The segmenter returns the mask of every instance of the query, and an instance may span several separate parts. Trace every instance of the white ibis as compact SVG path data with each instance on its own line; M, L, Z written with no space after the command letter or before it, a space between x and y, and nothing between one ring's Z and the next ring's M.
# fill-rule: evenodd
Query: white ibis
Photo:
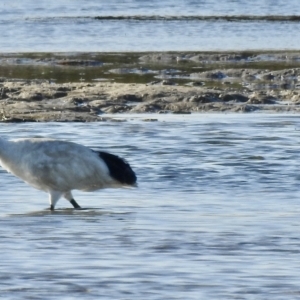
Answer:
M56 204L62 196L71 203L76 210L81 208L72 195L72 190L93 191L100 189L112 187L136 186L136 175L128 163L123 159L115 155L106 152L96 151L82 145L71 142L41 138L27 138L8 141L0 137L0 162L2 167L9 172L20 178L30 185L49 194L50 209L54 210Z

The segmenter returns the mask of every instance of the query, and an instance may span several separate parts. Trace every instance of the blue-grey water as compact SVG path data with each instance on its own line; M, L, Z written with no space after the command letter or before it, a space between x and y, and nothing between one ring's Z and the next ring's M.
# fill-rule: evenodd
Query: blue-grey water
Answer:
M124 122L83 123L1 124L0 128L1 136L7 138L42 136L71 140L94 148L100 148L125 157L137 173L139 184L137 189L112 189L89 193L75 192L76 199L86 210L74 211L68 202L61 199L55 213L49 213L47 195L30 187L11 175L0 170L0 193L1 204L0 217L0 294L2 299L162 299L299 299L300 291L300 239L299 235L300 213L299 173L300 165L300 118L296 115L253 114L249 115L203 114L188 115L156 115L158 121L148 122L142 121L150 116L119 116Z
M264 16L300 16L300 2L296 0L287 0L267 1L255 0L251 1L243 0L236 1L230 0L203 0L199 1L189 0L127 0L123 1L111 0L45 1L18 0L14 1L3 1L0 7L0 52L15 52L88 51L182 51L270 49L300 49L299 33L300 29L300 21L282 20L268 21ZM246 20L242 16L262 16L260 20ZM237 21L226 20L225 16L236 16L241 19ZM202 15L210 18L203 20L198 20ZM220 20L213 19L217 16L221 16Z

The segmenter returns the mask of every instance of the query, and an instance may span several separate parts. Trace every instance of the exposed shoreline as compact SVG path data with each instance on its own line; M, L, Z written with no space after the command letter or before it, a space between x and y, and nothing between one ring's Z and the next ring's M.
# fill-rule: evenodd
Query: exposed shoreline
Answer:
M106 113L179 113L186 114L196 112L256 112L260 111L276 113L291 112L300 113L300 51L246 51L242 52L179 52L149 53L20 53L0 54L0 122L70 121L89 122L107 120Z

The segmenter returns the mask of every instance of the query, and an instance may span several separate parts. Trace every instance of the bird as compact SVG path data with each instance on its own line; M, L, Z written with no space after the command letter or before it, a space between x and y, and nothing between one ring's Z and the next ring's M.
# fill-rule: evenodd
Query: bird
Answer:
M73 142L55 139L43 138L24 138L9 140L0 137L0 164L2 168L11 173L33 187L49 194L50 210L54 211L58 200L63 197L70 202L74 209L81 209L81 206L77 203L72 194L72 190L78 190L90 192L105 188L132 187L137 186L137 178L135 173L127 161L119 156L103 151L94 150L88 147Z

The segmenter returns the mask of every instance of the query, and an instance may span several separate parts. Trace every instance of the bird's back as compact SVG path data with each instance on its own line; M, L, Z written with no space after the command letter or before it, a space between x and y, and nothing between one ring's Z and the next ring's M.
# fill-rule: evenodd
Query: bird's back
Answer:
M39 189L47 191L51 190L66 191L74 189L85 190L94 190L111 185L115 183L109 175L109 170L103 160L99 159L98 155L89 148L74 143L47 139L24 139L16 140L12 146L13 152L10 159L6 157L3 165L6 169L30 184Z

